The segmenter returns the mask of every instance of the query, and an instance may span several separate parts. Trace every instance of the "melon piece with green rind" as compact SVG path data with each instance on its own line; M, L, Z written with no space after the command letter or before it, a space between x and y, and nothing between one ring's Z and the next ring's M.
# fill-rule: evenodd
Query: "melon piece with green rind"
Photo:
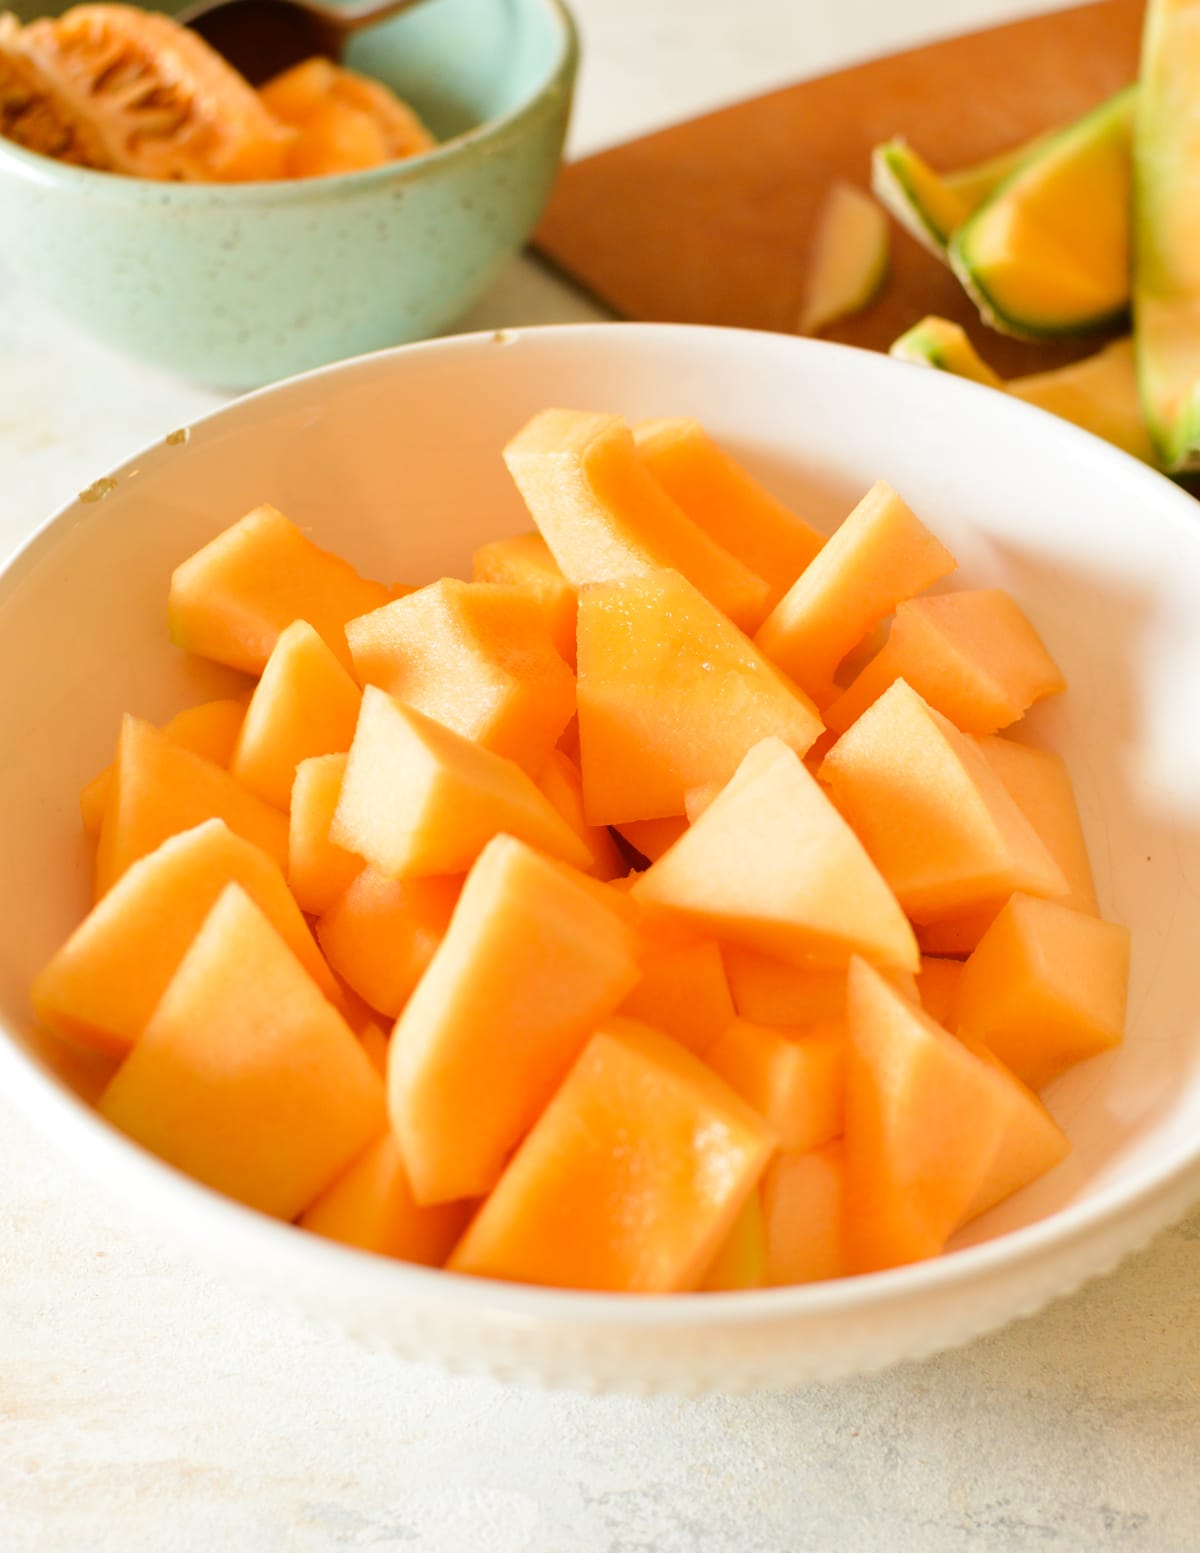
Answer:
M1134 251L1133 284L1137 369L1143 412L1162 467L1172 472L1200 468L1200 120L1196 112L1196 84L1200 70L1200 5L1194 0L1150 0L1144 25L1141 70L1142 87L1134 126Z
M1086 334L1119 323L1129 304L1131 139L1137 89L1130 86L1051 138L1029 155L953 235L947 248L951 266L991 328L1023 338L1040 339Z
M950 320L931 315L923 319L895 340L889 348L889 354L897 359L924 365L994 388L1004 388L1004 382L979 354L963 328Z
M810 254L804 301L796 332L812 336L843 317L862 310L875 298L887 278L890 253L889 230L884 212L865 192L842 180L834 181L821 209Z
M901 227L940 261L945 262L945 251L951 235L1038 144L1042 136L988 160L953 173L937 174L903 137L896 137L872 148L872 191Z

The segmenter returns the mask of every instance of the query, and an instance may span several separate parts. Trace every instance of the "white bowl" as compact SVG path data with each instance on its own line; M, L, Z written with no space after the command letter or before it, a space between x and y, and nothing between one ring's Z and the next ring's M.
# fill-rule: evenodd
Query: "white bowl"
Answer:
M119 469L106 497L73 503L40 531L0 578L0 857L6 889L0 908L0 1076L7 1095L90 1175L108 1183L164 1233L278 1300L406 1354L508 1377L587 1386L680 1391L784 1386L876 1367L952 1345L1037 1307L1113 1264L1200 1197L1200 510L1164 479L1068 425L986 389L849 349L765 334L680 327L594 325L444 340L335 366L239 401ZM231 682L226 672L190 661L166 644L164 599L173 565L251 506L267 499L373 576L418 582L464 567L477 543L529 525L498 452L526 416L549 403L617 410L631 417L694 414L800 511L830 527L875 477L889 479L961 558L960 582L1010 586L1066 671L1070 694L1029 719L1031 732L1066 755L1075 778L1105 914L1133 928L1134 964L1128 1040L1119 1052L1083 1065L1054 1085L1048 1099L1076 1146L1067 1164L975 1225L952 1254L920 1266L822 1285L733 1295L636 1298L567 1293L465 1279L360 1254L263 1218L194 1184L111 1131L73 1091L87 1092L86 1068L50 1059L31 1031L27 988L34 972L86 910L89 858L75 808L78 789L110 756L119 714L129 708L157 720Z

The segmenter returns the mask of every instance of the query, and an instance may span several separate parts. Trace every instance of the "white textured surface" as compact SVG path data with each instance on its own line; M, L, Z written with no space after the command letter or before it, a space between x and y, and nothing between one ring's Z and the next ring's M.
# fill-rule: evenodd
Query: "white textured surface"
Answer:
M654 1402L550 1396L439 1376L276 1316L167 1255L51 1153L0 1101L0 1544L7 1553L199 1553L360 1548L472 1553L792 1553L836 1547L850 1553L1049 1549L1193 1553L1200 1534L1200 1213L1113 1275L1035 1319L957 1353L878 1377L761 1401ZM586 148L820 68L929 35L1036 9L1010 0L912 0L903 7L862 0L799 7L792 1L577 0L589 53L577 121L577 145ZM217 402L215 397L143 371L76 337L0 278L0 551L8 551L39 518L122 456ZM486 325L589 316L589 309L531 265L517 266L469 322Z

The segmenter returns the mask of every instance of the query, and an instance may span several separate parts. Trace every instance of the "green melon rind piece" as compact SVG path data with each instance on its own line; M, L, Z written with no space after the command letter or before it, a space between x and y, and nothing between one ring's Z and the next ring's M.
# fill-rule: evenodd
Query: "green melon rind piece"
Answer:
M1138 382L1144 414L1162 466L1172 473L1200 468L1200 120L1197 91L1200 74L1200 0L1150 0L1145 20L1141 71L1142 89L1134 129L1134 265L1133 292Z
M979 354L961 326L943 318L931 315L898 337L889 348L889 354L898 359L929 366L990 387L1003 389L1004 385L1000 377Z
M1128 310L1128 295L1095 309L1083 304L1056 317L1020 315L1003 296L990 269L986 249L987 234L1028 201L1049 178L1083 166L1100 150L1111 150L1119 162L1123 146L1130 143L1138 86L1126 87L1078 120L1040 141L952 235L947 250L948 263L990 327L1015 337L1034 341L1083 335L1112 327L1122 322ZM1121 201L1125 191L1114 187L1113 198ZM1064 262L1071 262L1064 250Z
M946 248L953 231L967 219L978 205L1021 163L1040 139L955 173L937 174L901 136L873 147L871 166L872 189L880 203L915 240L942 262L946 262Z

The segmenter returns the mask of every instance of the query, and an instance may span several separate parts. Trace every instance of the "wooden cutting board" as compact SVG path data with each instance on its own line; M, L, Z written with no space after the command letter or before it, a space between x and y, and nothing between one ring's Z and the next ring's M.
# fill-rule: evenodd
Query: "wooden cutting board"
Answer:
M700 322L792 332L801 309L814 218L834 178L869 187L871 146L900 133L937 168L952 169L995 154L1080 114L1135 77L1144 0L1105 1L942 42L773 92L576 162L564 168L535 239L541 253L619 314L635 319ZM827 331L828 337L881 350L926 313L938 312L966 325L986 355L1004 375L1036 370L1086 354L1096 342L1027 346L987 331L951 274L893 223L891 273L886 289L869 309Z

